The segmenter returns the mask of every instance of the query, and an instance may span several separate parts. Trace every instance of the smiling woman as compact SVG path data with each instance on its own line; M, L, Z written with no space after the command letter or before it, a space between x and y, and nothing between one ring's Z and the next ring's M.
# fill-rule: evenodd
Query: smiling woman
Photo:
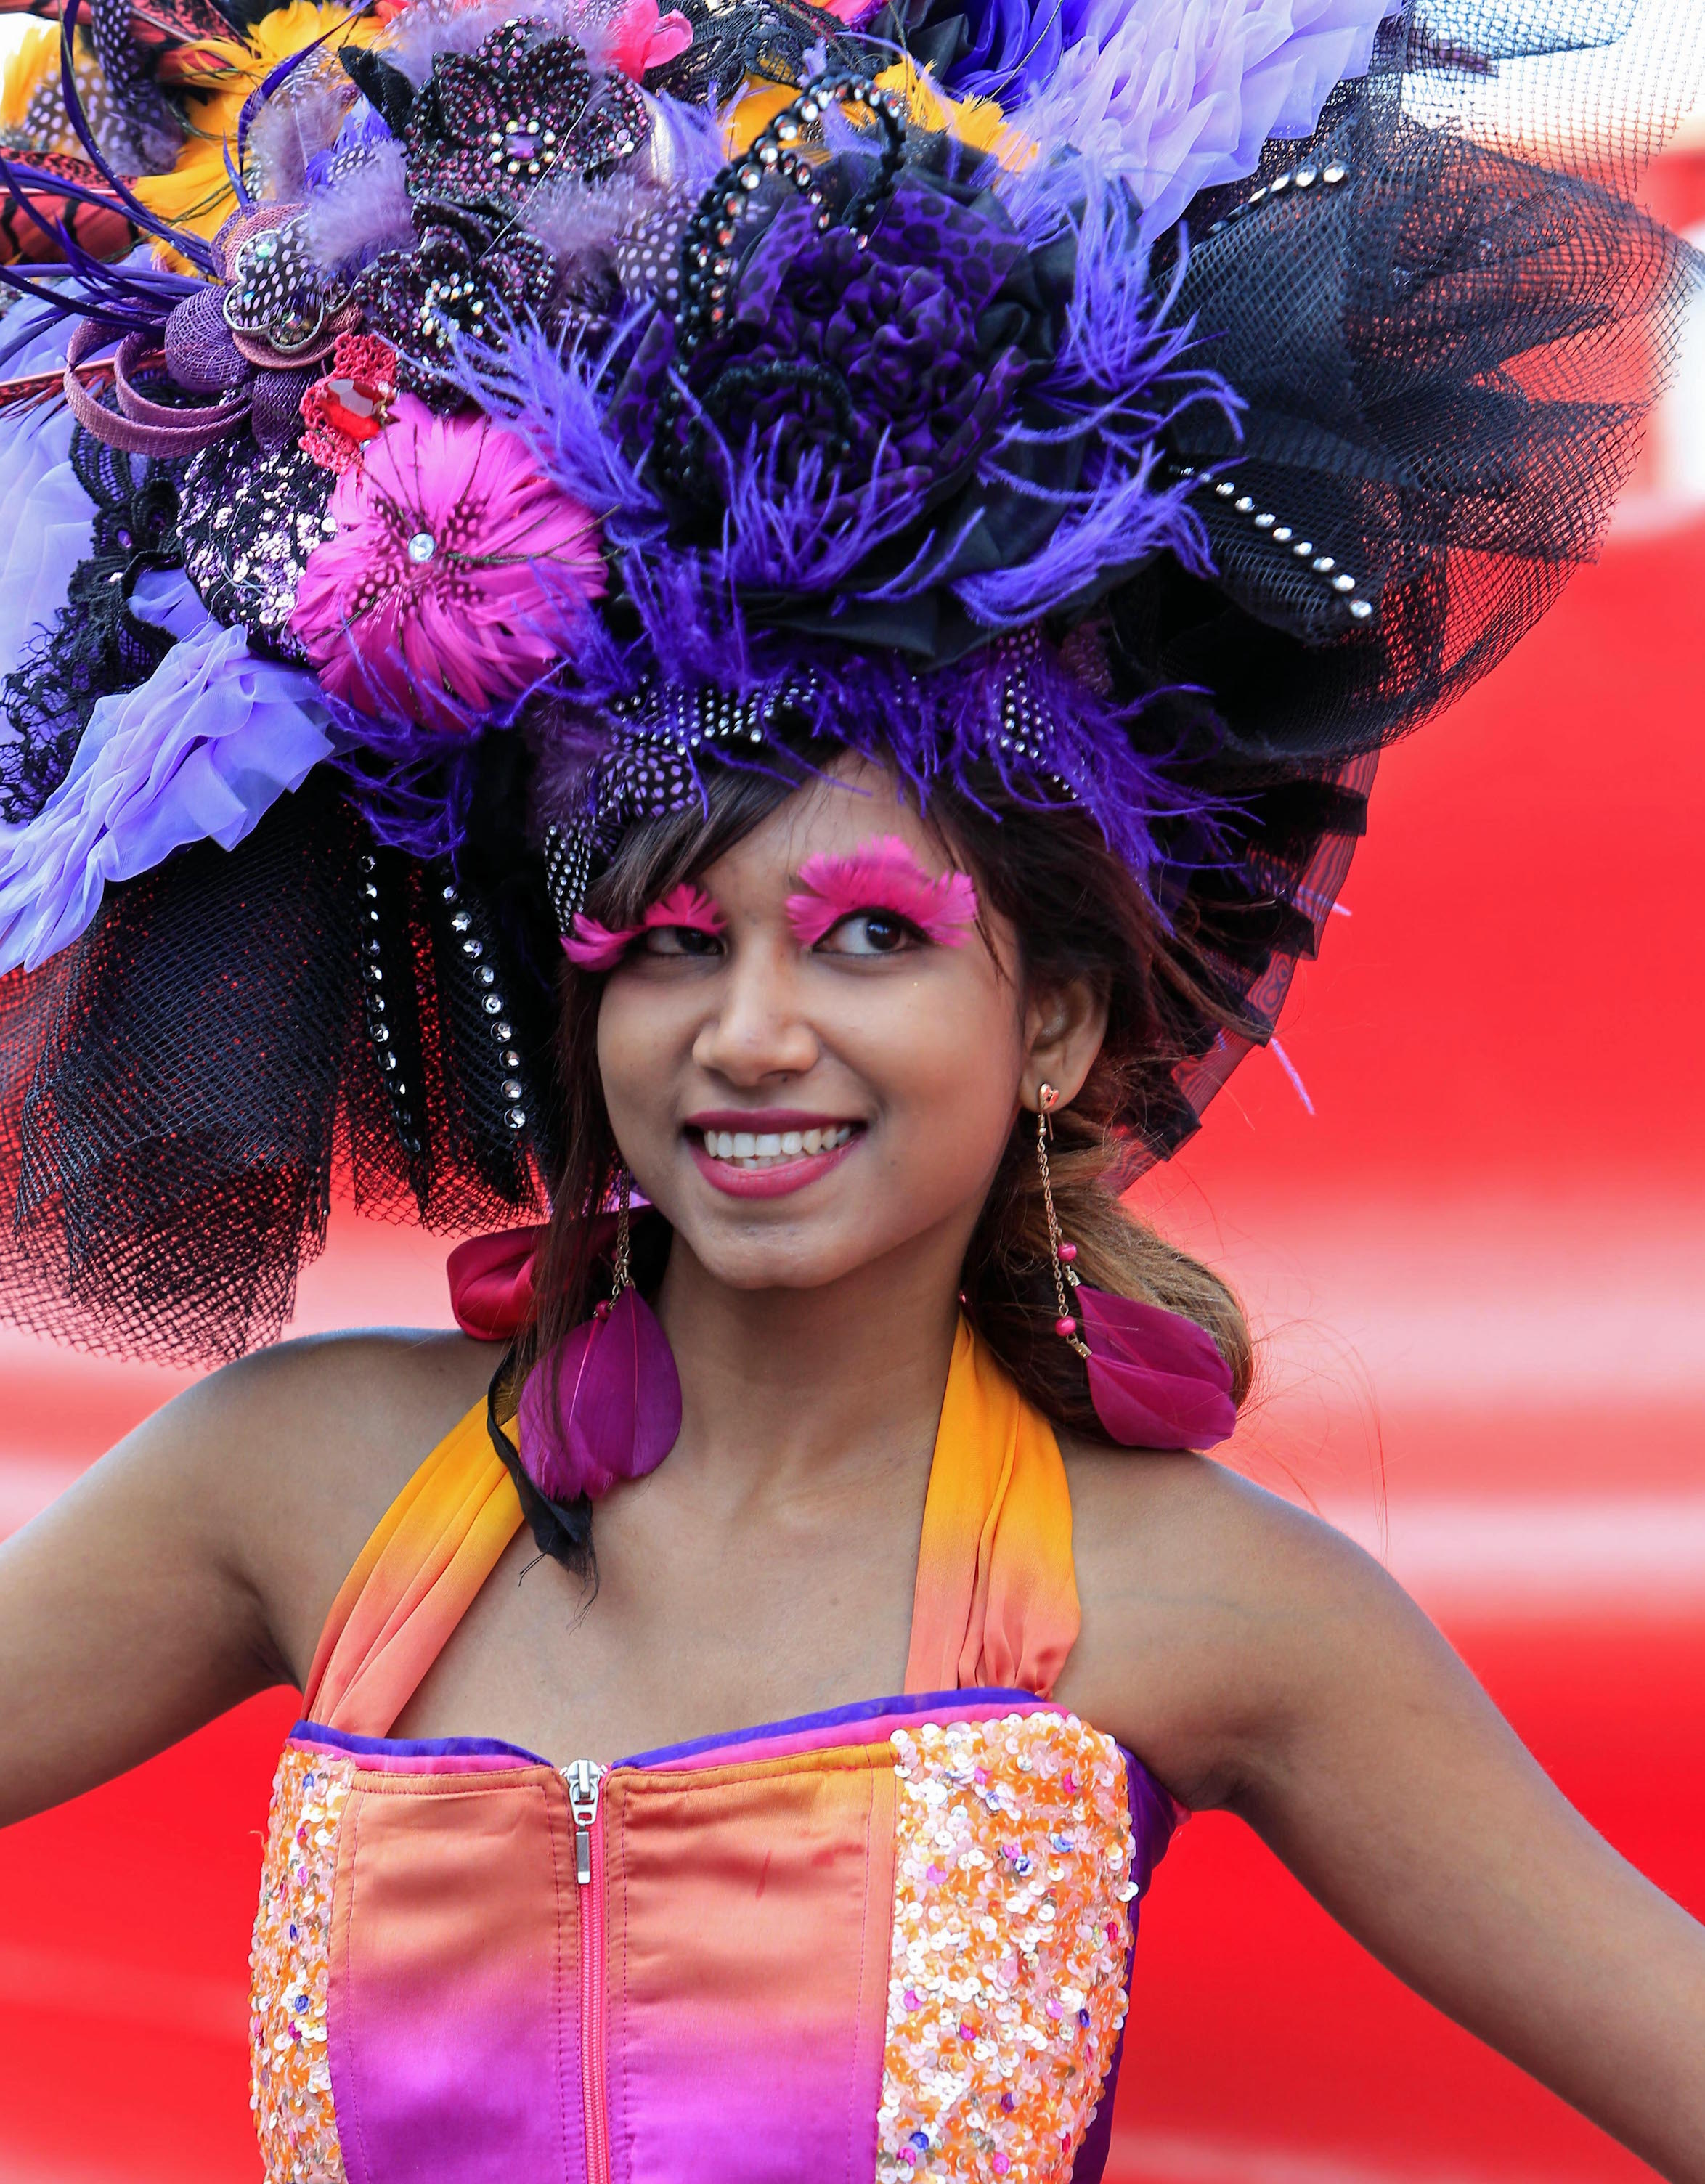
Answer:
M1468 85L1537 45L1615 43L1617 8L1458 7L1449 22L1380 0L1205 0L1188 9L690 0L688 8L387 0L341 45L309 8L265 14L240 52L196 48L199 14L101 9L85 55L66 0L64 150L0 169L62 266L4 269L59 415L0 417L15 522L70 502L52 622L10 665L0 758L0 1296L20 1318L90 1344L233 1362L150 1421L0 1553L0 1820L72 1797L269 1683L303 1693L275 1784L252 1956L252 2100L270 2184L987 2180L1093 2184L1105 2165L1141 1897L1186 1808L1238 1811L1370 1949L1682 2184L1705 2184L1705 1940L1576 1819L1419 1612L1356 1547L1212 1462L1251 1384L1251 1337L1228 1285L1133 1217L1123 1189L1185 1140L1318 941L1364 820L1376 754L1507 650L1600 532L1693 271L1690 254L1629 201L1615 145L1546 168L1457 125ZM459 1335L369 1333L272 1347L342 1164L365 1204L468 1233L450 1262ZM181 90L216 63L247 85L207 219L160 215L212 169ZM91 258L84 210L144 226L176 267ZM113 106L99 129L76 91L94 64Z

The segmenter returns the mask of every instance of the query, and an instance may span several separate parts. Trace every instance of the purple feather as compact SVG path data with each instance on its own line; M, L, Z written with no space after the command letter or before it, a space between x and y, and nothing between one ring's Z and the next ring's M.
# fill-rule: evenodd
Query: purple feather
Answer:
M350 22L368 13L375 0L355 0L329 29L298 50L283 57L248 95L239 113L237 129L237 162L240 167L246 155L248 131L255 118L275 92L331 38L343 31ZM231 164L228 146L225 153L228 168Z
M1112 1440L1127 1447L1206 1449L1229 1437L1237 1425L1230 1368L1206 1330L1182 1315L1081 1284L1075 1290L1076 1307L1089 1350L1087 1374L1096 1415Z
M215 254L199 237L170 227L143 205L108 163L84 109L75 81L74 60L75 29L82 0L64 0L61 20L61 91L65 113L89 162L113 191L120 208L142 231L171 244L191 262L211 275L218 270ZM88 201L105 202L97 197Z
M521 1465L543 1495L559 1504L571 1503L583 1495L598 1500L620 1481L641 1478L661 1463L679 1437L683 1398L672 1351L655 1317L635 1289L628 1284L613 1304L574 1330L529 1376L521 1394L517 1419Z
M644 545L661 538L666 518L664 504L643 476L644 464L630 459L609 426L608 410L627 356L654 314L648 306L619 326L602 359L572 337L555 343L531 319L513 324L494 344L460 343L450 376L473 400L512 427L527 443L544 473L569 496L598 512L605 538L616 549Z
M327 271L364 265L383 250L411 248L415 241L403 147L388 139L371 148L353 173L310 195L305 216L308 241L316 261Z

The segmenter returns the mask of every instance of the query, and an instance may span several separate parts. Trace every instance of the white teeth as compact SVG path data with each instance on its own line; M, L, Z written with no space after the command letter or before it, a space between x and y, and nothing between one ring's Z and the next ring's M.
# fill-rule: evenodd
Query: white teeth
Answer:
M854 1134L851 1124L799 1132L753 1134L707 1129L703 1134L704 1150L710 1157L733 1162L748 1170L761 1169L777 1161L828 1152L847 1143Z

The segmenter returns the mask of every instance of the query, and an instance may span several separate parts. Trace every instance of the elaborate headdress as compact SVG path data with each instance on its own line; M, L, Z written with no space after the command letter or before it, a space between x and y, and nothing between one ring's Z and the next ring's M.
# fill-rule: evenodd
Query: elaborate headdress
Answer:
M1314 950L1362 825L1377 753L1496 662L1595 547L1672 343L1691 255L1630 200L1636 165L1691 98L1692 56L1657 52L1658 0L836 0L827 12L790 0L391 0L337 6L71 0L21 48L3 91L9 241L0 449L0 1301L29 1323L98 1346L225 1357L276 1331L343 1162L370 1209L467 1228L538 1206L551 1174L557 944L599 861L634 820L693 805L713 766L786 767L827 743L881 758L926 799L938 783L1088 814L1179 939L1212 1005L1130 1130L1132 1167L1173 1150L1247 1046L1270 1037L1295 960Z

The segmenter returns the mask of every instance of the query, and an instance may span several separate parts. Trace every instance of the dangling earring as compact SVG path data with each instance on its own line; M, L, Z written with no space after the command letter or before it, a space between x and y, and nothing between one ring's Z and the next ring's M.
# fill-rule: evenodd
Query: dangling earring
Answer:
M631 1242L632 1175L623 1167L618 1179L611 1294L529 1374L522 1391L517 1418L521 1464L540 1492L557 1505L602 1496L619 1480L641 1478L660 1464L679 1436L683 1401L677 1372L666 1335L632 1281Z
M612 1295L594 1306L593 1316L597 1319L608 1321L624 1291L632 1286L631 1258L631 1205L632 1178L624 1166L619 1177L615 1245L612 1263Z
M1079 1319L1073 1307L1080 1283L1075 1269L1078 1246L1063 1237L1052 1195L1048 1148L1052 1134L1051 1114L1060 1098L1057 1089L1045 1081L1039 1086L1036 1148L1050 1244L1050 1264L1059 1309L1054 1330L1087 1361L1092 1355L1080 1332Z
M1048 1149L1060 1093L1045 1081L1038 1087L1037 1150L1057 1310L1054 1331L1085 1361L1091 1401L1102 1428L1117 1445L1144 1448L1205 1448L1229 1437L1237 1423L1229 1366L1207 1332L1189 1318L1089 1286L1077 1273L1078 1246L1063 1234L1053 1198Z

